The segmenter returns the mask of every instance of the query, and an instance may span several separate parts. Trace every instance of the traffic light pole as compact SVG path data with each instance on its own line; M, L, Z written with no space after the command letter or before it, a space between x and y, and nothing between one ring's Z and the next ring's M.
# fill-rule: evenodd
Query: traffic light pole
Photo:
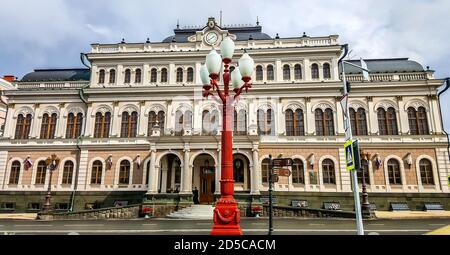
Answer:
M364 235L363 223L362 218L360 201L359 194L359 189L357 179L356 169L351 171L351 180L354 199L356 216L357 234L360 235ZM353 139L352 135L352 131L350 119L348 115L349 111L349 105L350 104L346 103L346 114L344 114L344 119L346 127L346 139L352 141ZM343 85L344 83L343 89L344 95L348 95L347 87L347 83L345 73L345 66L346 62L342 60ZM348 96L347 99L348 101Z
M273 170L273 164L272 155L269 155L269 230L268 235L272 235L273 229L273 205L272 201L273 197L272 198L273 186L273 175L274 177Z

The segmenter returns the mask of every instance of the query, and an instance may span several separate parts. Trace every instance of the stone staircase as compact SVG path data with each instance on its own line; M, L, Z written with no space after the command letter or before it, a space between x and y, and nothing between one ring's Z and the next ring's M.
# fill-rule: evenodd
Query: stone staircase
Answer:
M213 219L213 215L214 207L211 205L192 205L192 206L185 208L167 215L168 218L179 219L188 219L207 220L211 220Z

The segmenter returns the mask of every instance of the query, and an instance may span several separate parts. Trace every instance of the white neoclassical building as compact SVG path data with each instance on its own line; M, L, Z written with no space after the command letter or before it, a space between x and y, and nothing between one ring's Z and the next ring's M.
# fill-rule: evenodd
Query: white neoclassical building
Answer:
M337 35L318 37L303 36L288 38L272 37L262 32L262 26L220 26L210 17L206 26L194 28L176 28L173 35L159 42L104 44L93 44L90 52L83 56L89 68L77 69L37 69L13 84L18 88L4 92L9 101L5 130L0 142L0 203L3 209L13 207L18 211L40 209L50 177L43 160L55 153L61 160L59 166L53 173L51 183L57 208L63 209L73 206L78 209L93 203L100 206L110 206L116 201L140 202L150 200L171 205L177 201L192 202L192 190L198 188L200 203L211 203L219 192L221 158L220 154L221 107L213 100L203 98L199 70L212 46L217 49L224 36L231 36L236 45L235 64L245 48L255 61L252 89L235 104L233 161L236 197L244 204L266 194L268 187L268 155L294 158L291 177L281 177L274 187L279 202L289 204L291 199L305 199L318 208L325 201L340 201L343 207L352 207L350 175L345 169L343 112L340 103L342 84L338 61L344 52ZM379 209L387 209L391 201L411 201L413 209L419 209L425 201L439 201L448 207L450 165L437 90L445 81L434 78L434 72L407 58L393 59L372 59L366 61L371 72L370 82L364 81L361 73L356 68L346 68L347 77L351 83L350 112L354 134L360 143L364 160L363 168L370 198ZM361 183L361 170L358 175Z

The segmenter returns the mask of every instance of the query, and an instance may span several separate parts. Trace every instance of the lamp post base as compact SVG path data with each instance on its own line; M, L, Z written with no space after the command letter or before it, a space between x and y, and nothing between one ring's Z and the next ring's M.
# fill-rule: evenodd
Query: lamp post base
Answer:
M214 225L210 235L243 235L242 231L240 227L240 211L238 208L237 203L233 198L229 199L220 198L217 202L214 211L213 217L214 221Z

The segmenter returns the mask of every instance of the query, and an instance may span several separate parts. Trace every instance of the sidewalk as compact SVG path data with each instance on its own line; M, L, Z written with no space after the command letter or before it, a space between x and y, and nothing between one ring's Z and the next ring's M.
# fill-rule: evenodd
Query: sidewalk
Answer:
M434 211L430 212L416 211L401 211L396 212L386 211L376 211L375 214L378 219L424 219L443 218L450 219L450 211Z
M0 214L0 220L35 220L37 216L37 213L4 213Z

